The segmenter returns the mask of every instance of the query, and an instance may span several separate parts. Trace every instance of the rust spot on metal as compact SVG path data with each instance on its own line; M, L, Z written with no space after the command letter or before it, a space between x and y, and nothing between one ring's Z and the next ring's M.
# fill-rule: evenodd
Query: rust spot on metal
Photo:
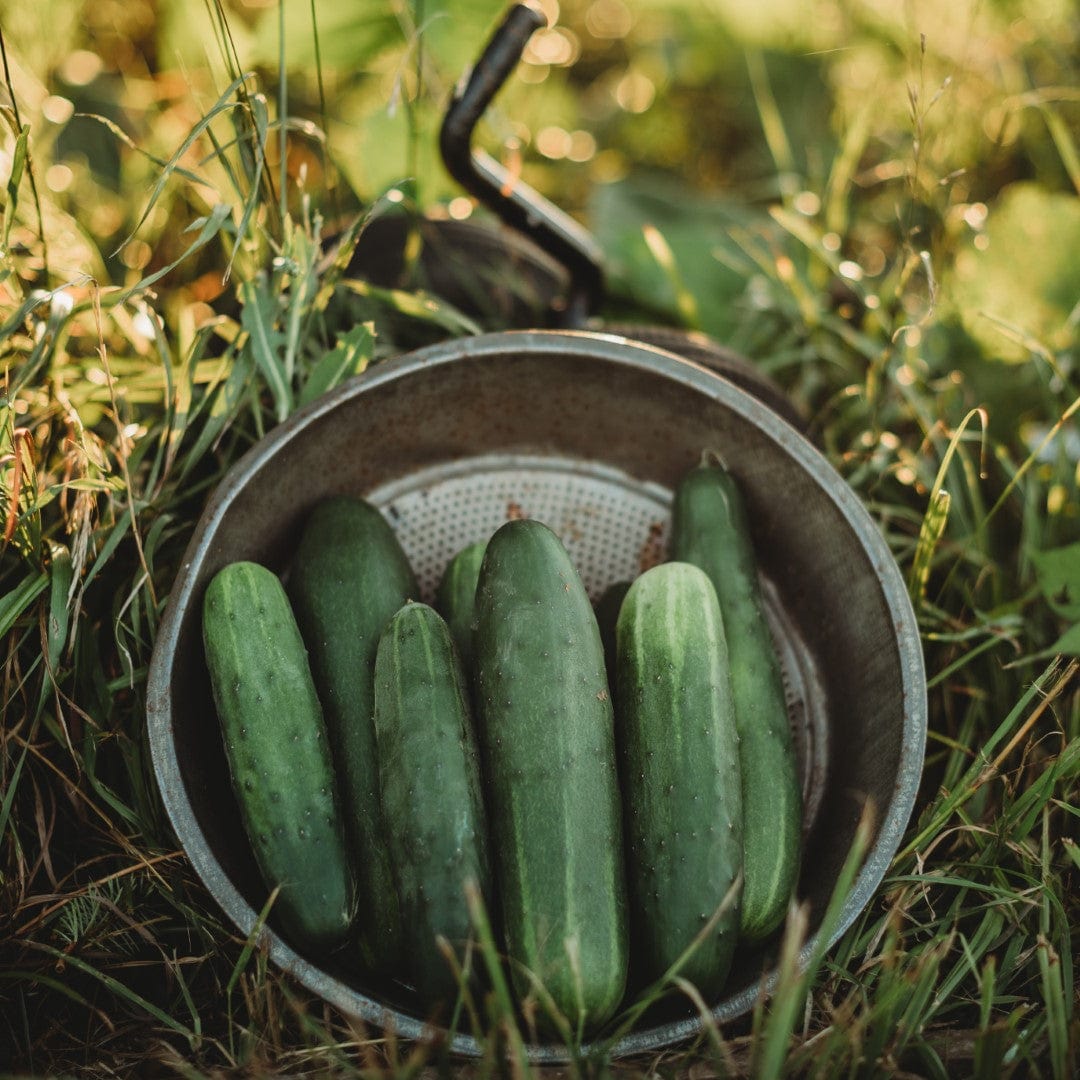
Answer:
M643 573L647 570L663 562L665 555L663 538L664 528L664 521L655 520L650 524L647 537L639 552L639 572Z

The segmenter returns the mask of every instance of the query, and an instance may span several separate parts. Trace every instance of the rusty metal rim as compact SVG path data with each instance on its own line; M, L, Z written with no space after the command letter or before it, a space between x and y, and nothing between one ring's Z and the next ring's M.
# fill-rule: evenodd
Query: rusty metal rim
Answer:
M358 394L421 369L487 356L559 351L602 359L676 380L740 413L794 459L842 514L873 564L894 627L905 707L900 760L892 801L826 945L830 948L851 925L876 892L901 841L914 806L924 760L927 720L925 671L916 620L900 570L875 522L847 483L803 436L754 398L712 372L673 353L615 336L581 331L509 331L446 342L387 361L321 397L270 432L235 464L209 501L186 552L155 643L147 687L148 732L152 759L165 809L198 875L242 934L251 934L258 915L234 886L207 845L186 793L172 737L169 684L172 657L177 645L181 612L190 598L195 567L204 559L227 508L252 474L317 419ZM261 933L271 958L316 993L343 1010L415 1040L433 1034L433 1029L417 1018L382 1005L341 982L299 955L266 927ZM670 1046L702 1032L701 1019L687 1018L629 1034L610 1048L614 1057ZM711 1014L720 1023L748 1013L760 993L772 993L778 976L774 971L743 992L724 999ZM528 1056L537 1063L566 1061L566 1049L552 1045L531 1045ZM462 1055L475 1056L483 1050L472 1036L455 1034L449 1048ZM800 951L799 963L805 965L820 945L815 933Z

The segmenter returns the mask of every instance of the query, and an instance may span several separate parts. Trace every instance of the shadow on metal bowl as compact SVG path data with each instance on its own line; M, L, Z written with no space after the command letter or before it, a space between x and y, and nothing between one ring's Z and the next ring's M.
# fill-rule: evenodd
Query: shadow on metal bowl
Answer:
M200 519L171 594L152 659L147 706L153 761L165 806L197 873L242 935L251 933L267 895L238 822L202 652L200 612L203 592L212 575L229 561L252 558L284 573L303 519L315 502L337 492L364 496L378 505L394 525L414 565L426 600L454 552L516 515L536 516L560 533L592 596L663 557L672 488L708 447L719 452L745 492L773 629L782 658L808 813L798 897L808 905L810 934L802 957L817 946L821 920L867 803L875 809L872 843L827 944L835 942L869 902L886 872L912 811L924 759L926 692L918 632L902 577L873 520L839 475L797 430L734 384L677 355L607 334L535 331L492 334L445 343L387 361L311 404L260 441L227 475ZM305 986L346 1012L414 1039L431 1033L404 986L371 984L362 975L299 953L271 927L263 932L270 957ZM722 998L708 1003L720 1023L744 1015L774 983L774 946L738 959ZM677 1000L650 1014L612 1049L615 1056L673 1045L703 1030L697 1014ZM566 1048L540 1044L529 1049L534 1060L560 1060ZM450 1049L467 1056L481 1049L469 1035L453 1034Z

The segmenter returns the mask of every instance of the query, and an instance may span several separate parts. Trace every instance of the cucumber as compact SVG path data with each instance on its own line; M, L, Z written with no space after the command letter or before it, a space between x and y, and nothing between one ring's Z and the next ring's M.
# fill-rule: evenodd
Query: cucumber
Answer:
M780 666L768 626L745 505L736 481L723 467L706 459L683 478L674 495L671 558L695 564L707 573L716 590L727 635L736 720L740 741L744 829L744 876L740 934L749 942L762 941L782 923L795 888L800 860L802 811L800 785Z
M435 608L448 624L462 665L466 672L471 671L472 666L476 587L483 558L486 548L486 541L480 541L464 547L450 561L439 584L435 599Z
M725 631L715 591L705 572L687 563L671 562L653 567L632 582L617 621L617 727L623 797L632 938L640 974L650 981L662 977L701 932L709 928L679 972L708 997L719 993L728 974L739 930L739 881L743 858L741 775Z
M540 522L524 519L504 523L488 542L476 594L475 662L480 743L487 789L498 895L512 976L520 998L531 986L522 966L542 981L557 1008L580 1033L608 1019L622 999L626 980L628 946L620 800L614 745L613 715L598 626L585 590L559 538Z
M322 713L303 644L280 579L266 567L244 560L227 565L214 576L206 590L203 605L203 638L212 694L222 728L226 755L243 825L268 888L281 887L274 910L299 945L326 953L345 942L354 910L353 881L338 803L336 782Z
M312 671L324 709L330 742L339 773L347 834L356 857L359 910L363 913L357 941L361 963L373 972L392 972L396 965L400 936L400 922L379 797L374 724L374 667L379 636L392 615L418 592L413 572L394 532L378 510L364 500L344 496L331 498L318 504L306 520L291 567L289 593L311 660Z
M485 900L491 897L489 858L477 749L461 667L446 622L428 605L412 603L399 610L389 621L379 641L375 669L375 727L380 786L388 846L402 912L405 951L413 984L426 1006L455 1001L459 985L448 962L435 942L441 934L461 957L471 930L463 883L472 878Z

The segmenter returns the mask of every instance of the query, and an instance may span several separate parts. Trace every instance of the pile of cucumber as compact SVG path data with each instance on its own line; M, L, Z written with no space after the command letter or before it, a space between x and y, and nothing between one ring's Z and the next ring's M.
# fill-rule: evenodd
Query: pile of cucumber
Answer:
M203 629L211 686L243 823L267 886L280 888L274 910L284 930L308 954L354 951L365 973L407 980L430 1011L455 999L460 982L445 949L461 952L473 931L463 885L473 881L500 936L519 998L541 985L548 1001L577 1031L592 1031L613 1015L629 988L661 979L675 967L709 999L723 990L737 942L758 943L776 932L792 897L800 857L801 793L779 667L767 625L743 503L736 482L717 461L704 458L675 491L669 560L610 590L595 610L560 539L538 520L513 520L457 555L446 570L433 607L421 603L410 565L385 517L364 501L340 496L318 505L306 523L286 580L250 561L219 570L205 593Z

